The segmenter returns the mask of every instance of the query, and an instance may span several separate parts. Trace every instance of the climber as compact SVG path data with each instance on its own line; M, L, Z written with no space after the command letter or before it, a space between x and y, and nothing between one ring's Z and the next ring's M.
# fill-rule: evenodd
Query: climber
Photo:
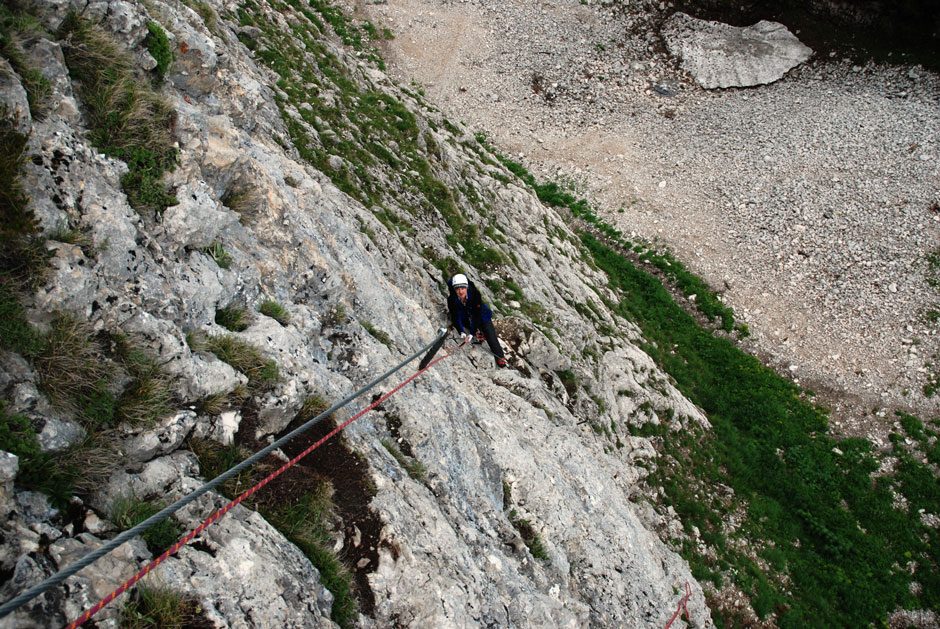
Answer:
M507 365L502 348L497 337L492 321L492 313L489 307L483 303L480 293L473 283L463 274L456 274L448 282L449 290L448 305L452 326L456 329L457 333L464 336L465 341L472 339L474 343L481 343L484 337L496 358L496 365L503 368Z

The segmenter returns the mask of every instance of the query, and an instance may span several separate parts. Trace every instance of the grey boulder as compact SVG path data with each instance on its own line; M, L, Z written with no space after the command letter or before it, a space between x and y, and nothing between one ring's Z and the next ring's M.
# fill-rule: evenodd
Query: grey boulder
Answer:
M664 23L661 32L669 53L680 59L680 64L702 87L707 89L763 85L777 81L788 71L809 59L814 51L801 43L783 24L763 20L749 27L736 27L717 22L701 20L677 11Z

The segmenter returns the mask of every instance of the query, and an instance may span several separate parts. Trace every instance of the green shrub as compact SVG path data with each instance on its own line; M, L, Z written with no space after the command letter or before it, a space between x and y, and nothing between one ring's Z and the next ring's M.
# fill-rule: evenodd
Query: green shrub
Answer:
M283 326L287 326L290 321L290 313L282 306L275 301L265 300L259 307L259 312L264 315L272 318L279 322Z
M233 257L224 249L222 244L218 242L214 242L209 246L203 249L203 252L210 256L221 269L229 269L233 261Z
M124 629L146 629L161 628L172 629L186 627L208 626L202 623L195 622L195 618L200 615L201 611L197 602L181 594L165 588L140 584L126 600L121 611L120 626Z
M157 63L155 70L161 81L165 76L174 59L174 55L168 38L165 32L160 25L152 21L148 23L149 36L146 41L148 50Z
M518 516L516 510L511 510L509 514L510 521L520 534L532 554L534 558L546 561L551 559L544 547L542 540L529 521Z
M205 342L207 350L245 375L249 378L249 387L254 390L263 389L277 381L279 377L277 363L272 360L265 359L257 348L231 335L208 337Z
M42 451L37 440L36 432L27 418L7 411L7 403L0 399L0 450L12 453L19 457L19 469L15 483L18 487L42 492L50 496L57 507L63 507L71 497L73 485L78 472L72 465L64 465L48 453Z
M174 168L161 163L157 155L151 150L141 147L132 147L116 155L126 161L129 169L127 173L122 176L121 184L133 208L160 212L167 207L178 204L176 197L167 191L162 179L164 171Z
M110 520L122 531L128 530L161 511L166 505L153 502L145 502L133 496L123 496L116 499L111 506ZM171 516L160 521L143 532L142 537L152 555L157 556L177 542L181 535L181 528L175 517Z
M568 369L564 370L557 370L555 373L560 379L569 397L573 397L575 396L580 385L576 376L572 370Z
M243 308L235 306L231 306L217 310L214 318L216 323L234 332L240 332L246 330L249 326L247 319L247 311Z

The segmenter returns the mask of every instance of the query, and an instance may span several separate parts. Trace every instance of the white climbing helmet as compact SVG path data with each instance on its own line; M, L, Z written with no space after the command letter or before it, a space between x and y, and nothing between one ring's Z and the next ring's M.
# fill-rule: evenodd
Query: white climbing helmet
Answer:
M462 274L456 274L452 279L451 283L454 289L461 288L468 288L469 284L468 278Z

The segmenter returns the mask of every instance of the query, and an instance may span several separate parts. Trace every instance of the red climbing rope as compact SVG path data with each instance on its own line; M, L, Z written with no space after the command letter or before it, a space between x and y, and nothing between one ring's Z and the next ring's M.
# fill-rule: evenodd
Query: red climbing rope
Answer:
M451 352L461 349L466 345L466 341L435 359L380 398L340 425L257 484L214 513L210 517L119 587L76 620L68 625L68 629L73 629L80 626L108 604L142 579L157 566L192 540L208 527L237 505L255 493L360 417L385 401L435 364L452 355Z
M690 584L686 581L686 594L680 602L676 611L666 625L664 629L669 629L673 623L679 616L680 612L684 612L684 615L687 621L691 624L691 618L687 608L687 603L692 593Z

